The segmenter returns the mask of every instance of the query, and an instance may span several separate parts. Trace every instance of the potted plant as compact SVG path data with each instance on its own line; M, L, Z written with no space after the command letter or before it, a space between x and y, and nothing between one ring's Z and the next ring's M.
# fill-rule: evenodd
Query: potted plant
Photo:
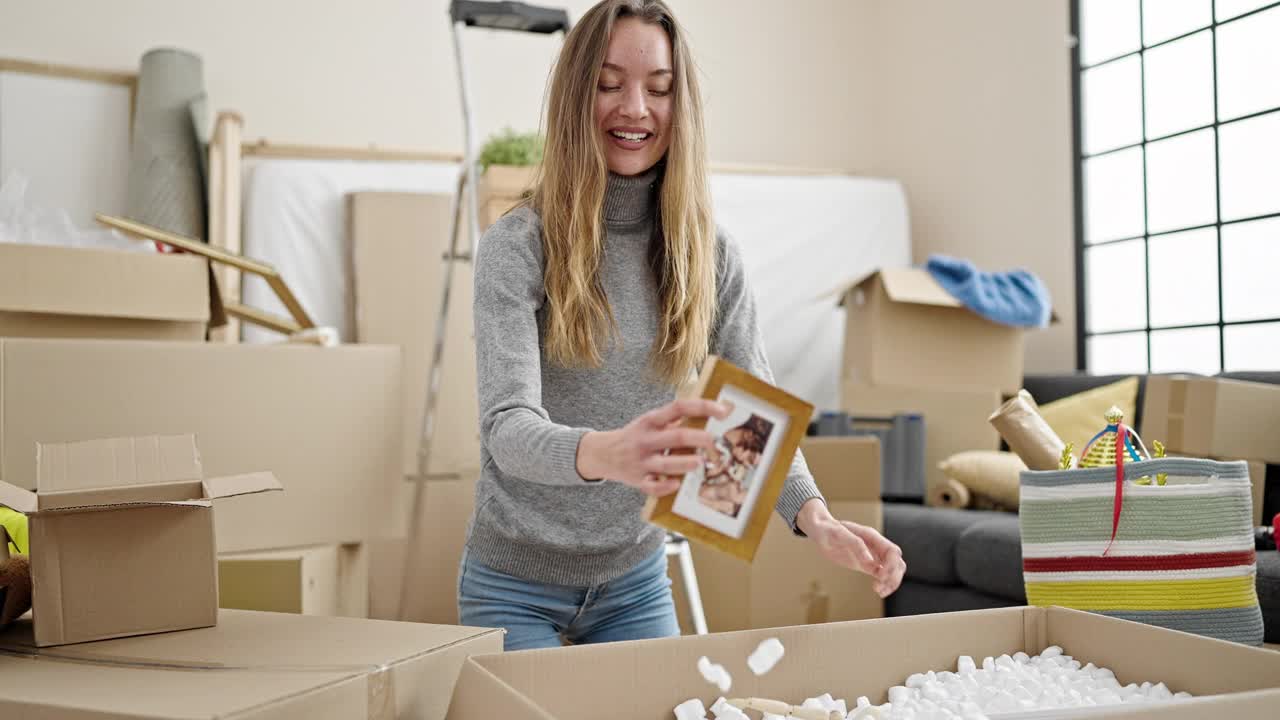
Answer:
M518 133L509 127L487 139L477 159L482 173L478 190L481 231L494 222L529 193L534 167L542 160L543 138L536 132Z

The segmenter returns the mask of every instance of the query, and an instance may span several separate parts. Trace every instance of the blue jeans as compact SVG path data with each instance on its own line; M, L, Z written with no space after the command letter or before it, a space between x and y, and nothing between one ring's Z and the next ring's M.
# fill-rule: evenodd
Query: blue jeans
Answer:
M464 552L459 573L458 594L460 623L464 626L505 628L504 650L508 651L556 647L566 644L583 644L677 636L679 632L663 548L616 580L591 587L573 587L543 584L498 572L473 560Z

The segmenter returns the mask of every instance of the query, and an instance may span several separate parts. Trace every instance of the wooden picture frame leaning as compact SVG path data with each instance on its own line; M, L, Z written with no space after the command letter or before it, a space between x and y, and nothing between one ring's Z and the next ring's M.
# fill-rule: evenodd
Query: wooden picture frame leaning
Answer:
M717 356L708 356L695 385L682 395L725 401L734 408L726 419L692 418L685 421L688 427L709 430L717 439L717 453L704 453L705 461L699 469L685 475L679 491L667 496L649 499L644 512L647 521L751 562L761 541L795 455L813 413L814 407Z

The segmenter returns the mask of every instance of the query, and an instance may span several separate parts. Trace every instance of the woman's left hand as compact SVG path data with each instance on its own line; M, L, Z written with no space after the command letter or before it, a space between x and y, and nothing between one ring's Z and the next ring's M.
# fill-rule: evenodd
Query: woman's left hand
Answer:
M822 500L814 497L804 505L797 517L797 525L817 546L820 553L830 561L842 567L868 574L874 579L873 588L880 597L884 598L896 591L902 580L906 567L900 548L873 528L848 521L841 521L833 517Z

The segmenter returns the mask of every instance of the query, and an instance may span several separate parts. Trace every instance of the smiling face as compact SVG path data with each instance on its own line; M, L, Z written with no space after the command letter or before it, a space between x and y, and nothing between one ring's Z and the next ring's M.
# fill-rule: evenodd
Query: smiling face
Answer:
M605 154L608 170L619 175L637 175L653 167L669 149L673 101L673 80L671 44L667 33L661 26L633 18L622 18L613 27L595 96L595 120Z

